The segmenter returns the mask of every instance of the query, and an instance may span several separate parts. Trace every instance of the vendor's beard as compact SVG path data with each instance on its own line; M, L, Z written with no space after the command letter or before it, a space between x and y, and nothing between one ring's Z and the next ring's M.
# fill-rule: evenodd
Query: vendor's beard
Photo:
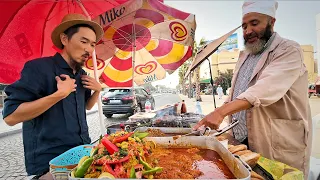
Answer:
M272 35L271 24L268 24L265 29L265 30L261 32L258 34L254 32L253 33L252 35L249 35L249 37L252 36L258 36L259 38L256 42L252 43L248 43L246 39L247 38L244 38L245 44L245 49L248 53L253 54L257 54L262 51L264 47Z

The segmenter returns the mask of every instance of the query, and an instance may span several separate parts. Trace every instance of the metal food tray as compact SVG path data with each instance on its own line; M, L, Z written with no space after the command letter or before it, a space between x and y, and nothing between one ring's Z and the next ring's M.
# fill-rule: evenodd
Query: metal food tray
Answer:
M187 137L182 137L175 140L171 137L148 137L144 139L147 140L151 140L155 142L158 146L165 147L175 148L196 147L202 149L208 149L216 151L218 153L229 169L237 179L248 180L250 180L250 173L251 169L249 165L241 160L238 156L233 155L217 140L214 137L210 136L185 136ZM70 176L71 172L68 175L68 179L71 180L97 180L97 178L74 178Z
M250 180L251 175L250 173L251 169L249 165L241 160L238 155L234 155L225 147L217 140L212 136L183 136L179 138L174 140L173 137L146 137L145 140L151 140L153 141L159 146L166 148L170 147L171 148L198 147L196 148L204 149L208 149L216 151L218 153L229 169L237 179L248 180Z
M145 132L149 129L157 129L164 133L165 134L187 134L193 132L192 128L181 128L163 127L139 127L134 130L136 133L137 131L141 132ZM226 132L238 124L239 122L238 120L234 120L233 122L222 129L217 130L213 130L209 129L209 131L207 135L212 136L218 136ZM201 135L204 135L206 133L201 133Z

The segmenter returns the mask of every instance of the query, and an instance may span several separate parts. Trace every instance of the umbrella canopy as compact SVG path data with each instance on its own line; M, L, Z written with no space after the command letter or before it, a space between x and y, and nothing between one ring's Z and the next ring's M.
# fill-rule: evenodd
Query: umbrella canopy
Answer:
M138 85L151 82L165 78L166 72L172 73L189 58L192 56L192 48L196 26L195 17L193 14L183 12L167 6L156 0L132 0L100 15L93 20L99 23L104 28L105 32L104 38L96 45L98 68L98 74L100 81L104 87L133 87L133 80ZM93 75L93 62L91 58L85 63L86 71Z
M0 2L1 11L0 12L0 52L1 56L0 61L0 83L6 84L10 84L20 78L20 72L27 61L44 56L50 56L57 52L51 41L51 33L55 27L59 24L64 16L69 13L84 13L78 3L81 3L91 17L95 17L104 12L127 1L128 0L95 0L91 1L69 0L57 1L59 0L5 0Z
M206 45L200 49L197 53L196 57L191 64L188 69L186 74L184 78L186 79L193 70L199 66L199 65L216 51L217 51L220 45L230 36L237 30L240 26L239 26L226 34L215 40Z

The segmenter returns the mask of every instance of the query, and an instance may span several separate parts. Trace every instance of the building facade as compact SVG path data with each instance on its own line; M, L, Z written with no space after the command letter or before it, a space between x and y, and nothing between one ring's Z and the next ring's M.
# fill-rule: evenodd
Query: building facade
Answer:
M234 70L239 56L240 50L236 49L232 49L234 50L225 50L218 52L220 53L215 53L210 57L211 61L211 66L212 74L213 78L218 77L222 72L226 72L229 70ZM302 51L303 49L304 63L308 71L309 79L309 83L314 83L318 75L316 74L318 73L317 68L318 64L314 57L315 53L314 49L312 45L301 45ZM201 64L200 69L200 79L203 80L210 78L210 73L209 64L206 60Z
M317 48L316 59L320 61L320 13L316 15L316 25L317 41ZM320 63L317 63L317 73L319 77L320 75Z
M228 70L232 70L232 72L235 68L236 64L237 63L240 51L238 49L234 49L229 51L228 50L224 50L219 53L220 54L215 54L211 56L212 64L211 62L213 78L217 77L221 74L219 73L227 72Z
M316 80L318 75L315 67L317 67L317 64L314 57L315 56L315 52L313 46L311 45L301 45L302 51L303 49L304 63L308 71L308 79L309 83L314 83Z

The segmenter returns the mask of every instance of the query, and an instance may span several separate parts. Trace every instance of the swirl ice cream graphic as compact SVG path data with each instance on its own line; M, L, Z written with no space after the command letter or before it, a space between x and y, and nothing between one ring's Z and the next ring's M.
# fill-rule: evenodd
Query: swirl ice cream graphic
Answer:
M165 78L167 73L171 74L187 60L192 56L192 48L194 40L194 34L196 27L195 16L189 13L183 12L165 5L157 0L132 0L123 4L96 17L94 21L98 22L104 29L105 33L103 39L97 43L96 49L98 64L98 76L103 87L132 87L134 82L138 85L151 82ZM88 72L93 71L92 64L89 60L85 65Z

